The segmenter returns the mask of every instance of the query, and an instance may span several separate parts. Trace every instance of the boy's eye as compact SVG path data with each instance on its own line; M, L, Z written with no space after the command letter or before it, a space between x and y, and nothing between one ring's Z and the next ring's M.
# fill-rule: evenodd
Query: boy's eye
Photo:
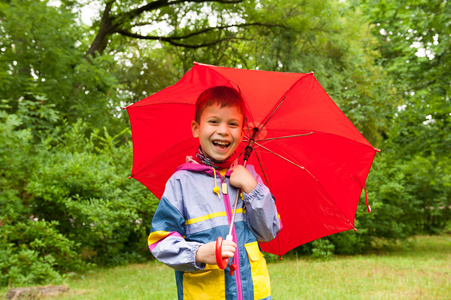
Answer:
M218 122L217 120L209 120L208 123L215 124L219 123Z

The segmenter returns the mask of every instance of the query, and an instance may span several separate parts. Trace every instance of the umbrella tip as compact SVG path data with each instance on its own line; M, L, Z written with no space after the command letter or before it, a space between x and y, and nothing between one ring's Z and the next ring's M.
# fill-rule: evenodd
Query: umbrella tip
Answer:
M376 148L374 148L376 152L381 152L381 150Z

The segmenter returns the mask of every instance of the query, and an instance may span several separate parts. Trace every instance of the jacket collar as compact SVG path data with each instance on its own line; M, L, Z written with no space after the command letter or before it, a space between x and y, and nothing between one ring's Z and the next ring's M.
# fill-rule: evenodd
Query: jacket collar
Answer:
M178 171L185 170L193 172L202 172L207 174L211 176L214 176L214 173L212 167L201 164L191 162L187 162L177 167L176 171ZM230 168L226 173L225 176L229 177L232 171ZM219 172L215 172L218 174L219 174Z

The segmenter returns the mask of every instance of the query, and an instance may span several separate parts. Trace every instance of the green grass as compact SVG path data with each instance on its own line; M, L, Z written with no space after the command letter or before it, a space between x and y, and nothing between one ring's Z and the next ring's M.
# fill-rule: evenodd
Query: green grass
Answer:
M323 261L289 258L288 262L272 265L270 269L271 275L272 291L275 299L451 299L451 236L423 236L412 239L408 248L399 245L389 250L380 250L368 255L343 257L337 256L329 261Z
M407 247L400 245L374 251L369 254L358 256L336 256L327 261L314 260L308 257L298 257L289 254L281 261L269 264L273 299L416 299L451 299L451 235L423 236L412 238ZM109 269L100 269L84 275L78 275L66 282L71 291L64 296L51 299L176 299L175 280L173 270L159 263L152 262L145 264L137 264ZM3 289L3 294L7 292Z

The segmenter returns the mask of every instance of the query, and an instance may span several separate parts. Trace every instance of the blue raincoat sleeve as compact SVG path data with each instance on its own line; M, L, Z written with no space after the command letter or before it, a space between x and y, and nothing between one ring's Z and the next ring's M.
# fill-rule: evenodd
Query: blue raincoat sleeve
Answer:
M243 190L243 196L246 208L246 217L248 226L259 242L268 242L274 239L282 226L277 211L274 199L268 187L264 185L262 180L259 175L255 171L252 165L247 167L257 181L257 187L247 195Z
M185 241L185 220L183 216L183 201L180 186L180 182L172 177L168 182L166 186L165 192L159 204L152 220L151 231L148 240L149 249L156 259L174 269L180 271L196 271L205 269L205 264L198 264L195 259L197 250L202 243Z

